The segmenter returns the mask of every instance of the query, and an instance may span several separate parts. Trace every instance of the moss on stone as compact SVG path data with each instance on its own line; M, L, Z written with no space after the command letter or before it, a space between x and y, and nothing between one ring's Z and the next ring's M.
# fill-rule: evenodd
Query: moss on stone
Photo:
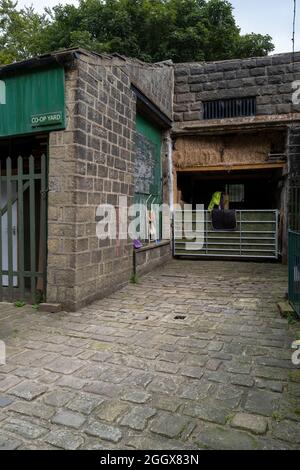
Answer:
M289 379L293 382L300 383L300 370L293 370L295 371L290 371L289 375Z

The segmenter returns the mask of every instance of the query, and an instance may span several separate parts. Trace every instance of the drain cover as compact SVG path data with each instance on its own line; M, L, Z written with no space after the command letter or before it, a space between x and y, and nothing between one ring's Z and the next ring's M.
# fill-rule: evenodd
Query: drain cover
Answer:
M176 320L183 320L187 317L184 315L177 315L173 318Z

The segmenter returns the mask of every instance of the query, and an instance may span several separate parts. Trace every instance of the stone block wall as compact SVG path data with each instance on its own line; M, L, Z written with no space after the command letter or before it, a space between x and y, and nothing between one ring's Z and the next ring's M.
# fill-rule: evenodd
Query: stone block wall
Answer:
M120 195L127 196L129 205L133 198L134 141L135 125L135 97L130 88L130 80L120 67L104 67L99 56L80 55L74 65L74 70L66 75L66 91L68 122L66 131L54 133L50 135L49 170L49 201L48 278L47 301L61 301L67 309L75 309L102 296L130 279L132 264L132 249L130 240L98 240L96 233L96 211L99 204L111 204L118 207Z
M140 61L136 61L131 59L128 62L127 70L133 85L134 85L149 99L172 121L173 115L173 104L174 82L174 71L172 62L164 62L156 64L146 64Z
M131 88L131 78L124 60L79 51L74 59L72 67L66 70L65 92L66 98L67 130L51 133L49 140L49 189L48 224L47 302L61 302L66 310L75 310L96 299L104 296L129 281L132 273L132 243L131 239L121 240L98 240L96 233L96 209L101 204L110 204L117 207L119 203L119 196L127 196L128 206L133 202L134 190L134 176L136 97ZM156 92L156 104L160 104L162 111L172 112L172 103L163 103L168 94ZM150 78L141 84L140 90L151 95L156 87ZM160 91L166 85L161 80ZM167 81L170 72L168 66Z
M254 58L242 60L230 60L218 62L175 64L175 74L174 121L180 122L203 120L203 101L232 98L252 97L257 95L257 116L279 115L300 112L300 105L292 105L292 98L293 91L292 86L293 81L300 80L300 52L295 54L295 62L292 61L292 54L283 54L259 58Z
M70 217L70 208L75 207L75 200L76 148L74 141L74 110L75 106L78 71L76 67L66 70L65 78L66 102L66 114L67 128L63 131L51 132L49 136L49 146L48 155L49 159L48 180L48 245L47 268L47 301L63 303L66 308L72 308L75 304L75 270L76 236L77 230L75 217Z
M145 274L158 267L166 263L170 260L172 256L171 249L171 244L168 242L163 242L155 246L150 247L152 248L143 248L136 251L136 271L138 276Z

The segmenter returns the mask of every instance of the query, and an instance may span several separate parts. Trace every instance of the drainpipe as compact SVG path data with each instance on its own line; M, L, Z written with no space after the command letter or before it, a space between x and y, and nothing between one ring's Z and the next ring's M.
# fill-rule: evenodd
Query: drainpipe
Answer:
M170 209L171 217L173 216L174 205L174 201L173 180L173 168L172 141L170 131L168 131L167 134L166 138L167 148L168 170L168 177L169 197L169 205Z
M173 218L174 206L174 193L173 182L174 184L173 177L173 147L170 130L169 132L168 130L166 137L167 150L168 170L168 177L169 199L170 218L171 238L171 247L173 255L174 253L174 242L173 238L174 222Z

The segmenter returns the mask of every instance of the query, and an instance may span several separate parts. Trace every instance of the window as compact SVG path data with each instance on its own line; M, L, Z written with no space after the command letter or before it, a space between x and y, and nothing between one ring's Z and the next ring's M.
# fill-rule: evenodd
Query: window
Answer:
M204 119L208 120L211 119L219 119L240 117L249 116L254 116L256 113L256 97L249 97L247 98L238 98L228 99L209 101L203 103L204 107Z
M229 198L230 202L237 203L244 202L244 185L242 184L234 184L230 185L227 185L226 191L229 196Z

